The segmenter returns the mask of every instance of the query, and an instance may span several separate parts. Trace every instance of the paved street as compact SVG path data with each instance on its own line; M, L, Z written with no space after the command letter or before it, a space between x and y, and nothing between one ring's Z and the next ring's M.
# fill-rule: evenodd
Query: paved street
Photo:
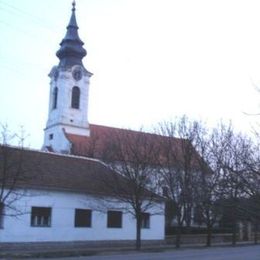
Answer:
M58 260L64 259L65 260L117 260L121 259L130 260L192 260L250 260L260 260L260 245L255 246L231 247L224 247L200 249L188 249L174 250L161 253L134 253L120 254L122 255L116 254L110 255L82 257L62 258L55 258Z

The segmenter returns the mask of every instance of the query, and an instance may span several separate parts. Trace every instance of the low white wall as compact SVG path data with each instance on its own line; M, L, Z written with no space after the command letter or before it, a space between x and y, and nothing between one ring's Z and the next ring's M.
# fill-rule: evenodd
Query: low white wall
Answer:
M3 227L0 231L0 242L25 242L48 241L84 241L107 240L134 240L136 235L135 224L135 219L128 212L123 214L122 228L107 228L107 215L104 206L104 201L100 201L88 195L65 192L43 191L37 191L35 190L30 192L30 195L22 197L17 203L19 208L25 212L22 216L12 217L5 216ZM164 239L164 214L150 216L150 229L142 229L142 239L146 240L157 240ZM52 207L51 227L31 227L31 217L30 213L33 206L40 207ZM74 227L74 216L76 208L81 208L92 209L92 223L91 227L82 228ZM117 209L120 210L120 204L110 204L109 208L113 210ZM158 204L157 208L154 208L154 212L158 212L159 207L162 211L163 204ZM100 206L98 211L97 202ZM104 209L102 212L100 209Z

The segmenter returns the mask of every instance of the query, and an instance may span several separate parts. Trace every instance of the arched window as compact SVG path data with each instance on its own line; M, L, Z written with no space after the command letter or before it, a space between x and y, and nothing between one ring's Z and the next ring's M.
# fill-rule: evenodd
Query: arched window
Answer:
M80 103L80 91L79 87L75 86L74 86L72 90L72 94L71 105L72 108L79 109Z
M59 88L55 87L53 93L53 104L52 108L55 109L57 108L57 104L58 94L58 89Z

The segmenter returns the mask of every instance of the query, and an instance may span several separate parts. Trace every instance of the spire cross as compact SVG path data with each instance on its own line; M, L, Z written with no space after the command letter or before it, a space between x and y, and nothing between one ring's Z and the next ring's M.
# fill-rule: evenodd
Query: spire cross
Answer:
M75 10L76 3L75 0L73 0L72 5L72 11L76 11Z

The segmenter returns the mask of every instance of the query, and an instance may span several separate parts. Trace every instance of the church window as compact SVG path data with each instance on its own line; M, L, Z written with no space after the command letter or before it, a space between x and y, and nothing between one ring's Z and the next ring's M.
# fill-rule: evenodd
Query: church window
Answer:
M72 108L79 109L80 103L80 91L79 87L75 86L74 86L72 90L72 94L71 105Z
M74 223L75 227L91 227L91 223L92 211L88 209L75 209L75 219Z
M110 228L122 228L122 212L120 211L108 211L107 214L107 227Z
M54 88L53 97L53 107L51 108L56 109L57 107L58 93L58 88L56 87Z
M31 212L31 226L36 227L50 227L51 225L51 208L49 207L32 207Z
M148 213L142 213L141 218L141 228L150 228L150 214Z

